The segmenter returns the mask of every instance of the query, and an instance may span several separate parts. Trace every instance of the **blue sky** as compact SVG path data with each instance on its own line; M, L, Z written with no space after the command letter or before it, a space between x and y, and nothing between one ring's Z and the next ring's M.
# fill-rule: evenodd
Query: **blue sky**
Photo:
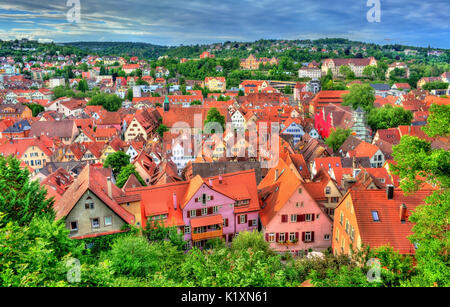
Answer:
M349 39L383 44L390 43L418 46L431 46L437 48L450 48L450 0L379 0L381 7L381 21L372 23L367 20L366 16L371 7L367 7L367 0L212 0L129 0L70 0L80 2L81 12L79 23L68 22L67 15L72 6L67 6L68 0L3 0L0 4L0 38L4 40L19 38L39 39L43 41L67 42L72 41L123 41L144 42L164 45L197 44L231 41L254 41L262 38L275 39L312 39L328 37L340 37Z

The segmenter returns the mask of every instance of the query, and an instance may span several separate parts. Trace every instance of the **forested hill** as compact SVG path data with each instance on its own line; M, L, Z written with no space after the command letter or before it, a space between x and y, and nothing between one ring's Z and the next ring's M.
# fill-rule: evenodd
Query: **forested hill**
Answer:
M66 43L63 45L68 45L76 47L80 49L92 52L100 55L104 55L135 56L142 58L146 58L153 59L165 54L170 47L150 44L146 43L124 42L72 42L70 43Z

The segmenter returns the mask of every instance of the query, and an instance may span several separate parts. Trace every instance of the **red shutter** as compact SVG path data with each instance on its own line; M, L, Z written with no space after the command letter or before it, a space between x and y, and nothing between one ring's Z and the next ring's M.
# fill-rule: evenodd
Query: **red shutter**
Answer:
M289 241L289 233L286 232L285 235L285 242Z
M279 242L279 233L276 233L276 242Z
M252 223L254 221L250 220L248 221L248 225L249 227L253 226Z
M287 221L288 216L286 215L282 215L282 223L286 223Z
M299 232L295 232L295 240L298 241L299 237Z
M305 242L305 232L302 232L302 241Z
M243 223L247 223L247 215L243 215L245 216L245 222Z
M201 216L201 209L197 209L196 212L196 216Z
M268 243L269 239L269 234L267 233L266 232L265 237L265 238Z
M197 203L198 202L198 198L195 198L195 202Z
M312 221L316 220L315 219L315 214L313 212L312 217Z
M314 242L314 232L311 232L311 242Z
M190 218L190 211L188 209L187 214L187 218Z
M213 200L214 198L214 196L212 194L210 197L210 200Z
M208 214L212 214L213 213L213 209L214 208L210 207L208 209Z
M304 222L306 217L305 214L301 214L300 217L300 222Z
M226 218L225 221L225 227L228 227L228 218Z

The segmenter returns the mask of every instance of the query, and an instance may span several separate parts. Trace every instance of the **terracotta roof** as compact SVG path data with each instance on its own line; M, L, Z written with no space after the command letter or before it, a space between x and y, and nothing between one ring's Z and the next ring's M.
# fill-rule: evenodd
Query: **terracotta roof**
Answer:
M395 189L393 200L388 200L386 194L386 190L351 190L350 192L360 234L362 243L373 248L379 247L385 245L389 245L402 254L415 254L415 248L408 238L412 233L411 231L413 224L407 221L403 224L400 220L400 206L405 204L408 212L408 216L410 216L410 212L415 210L417 206L424 204L424 199L431 194L432 190L423 190L419 191L414 194L407 196L400 190ZM372 215L372 211L378 211L379 222L374 221Z

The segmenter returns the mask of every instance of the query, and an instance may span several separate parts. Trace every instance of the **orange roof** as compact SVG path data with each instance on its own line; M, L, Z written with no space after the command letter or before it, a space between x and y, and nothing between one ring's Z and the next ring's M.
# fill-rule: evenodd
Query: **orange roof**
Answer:
M407 196L400 190L396 189L392 200L387 199L385 190L349 190L352 201L362 243L373 248L379 247L385 245L389 245L402 254L415 254L415 248L408 238L412 233L413 224L408 221L402 223L400 220L400 207L402 204L406 205L408 216L410 216L410 212L415 210L417 206L424 204L424 199L433 192L430 190L421 190L411 195ZM378 211L379 222L373 220L372 211ZM339 207L344 203L342 201Z
M364 141L362 141L354 150L350 151L349 152L350 157L354 157L352 156L359 157L367 157L371 158L379 149L376 145L371 144Z
M222 225L223 223L223 219L221 215L214 215L212 216L208 216L195 218L191 218L190 221L192 228L203 227L201 226L218 225Z

